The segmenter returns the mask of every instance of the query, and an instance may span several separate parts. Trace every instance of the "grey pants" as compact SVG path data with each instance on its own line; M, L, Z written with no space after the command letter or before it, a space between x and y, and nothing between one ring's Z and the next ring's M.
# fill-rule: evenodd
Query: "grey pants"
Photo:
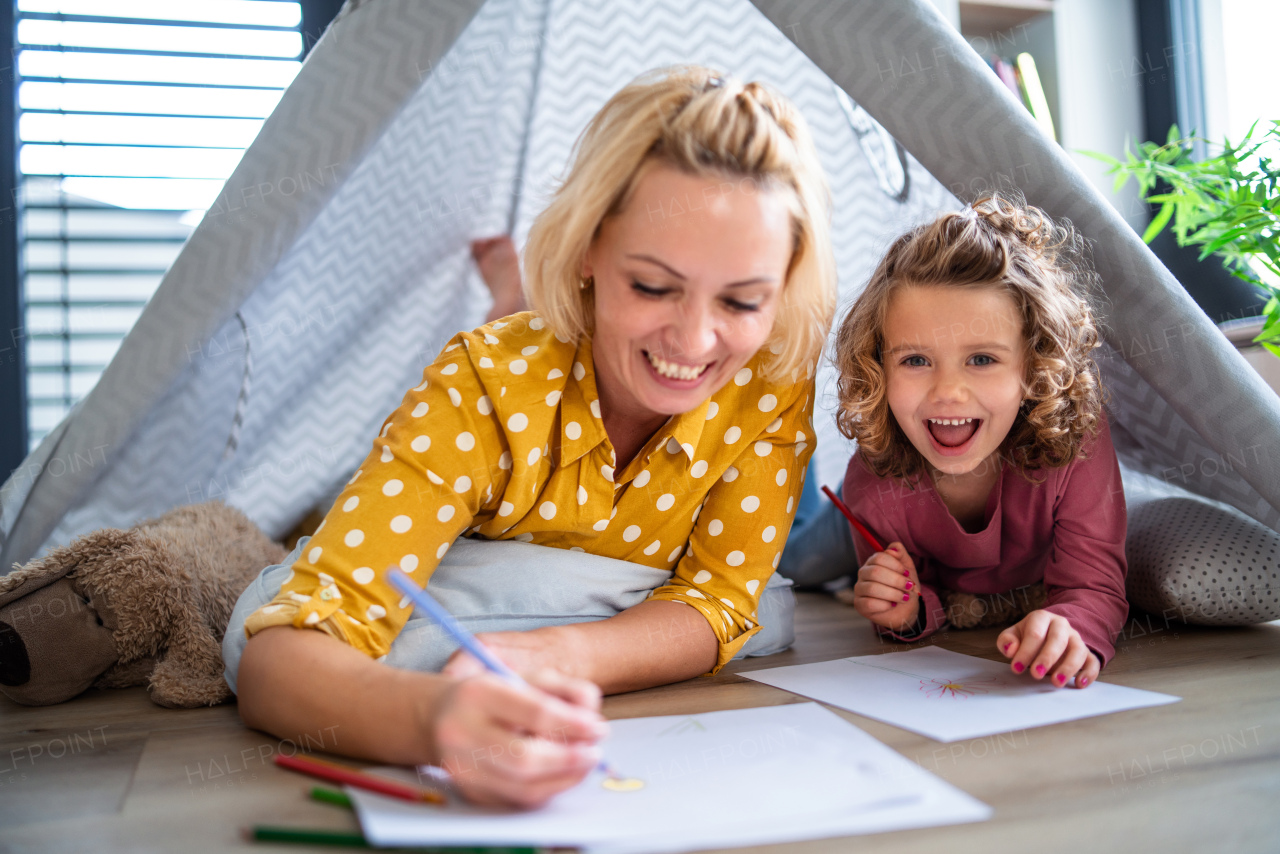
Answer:
M788 537L777 572L803 587L817 586L844 576L857 574L859 565L849 523L832 502L818 498L816 487L811 490L817 479L812 465L805 486L800 508ZM842 495L842 487L837 487L837 495Z
M518 631L605 619L639 603L671 577L670 572L607 557L512 541L488 541L459 538L450 548L430 579L429 592L471 632ZM265 568L239 597L223 639L224 676L233 693L241 655L247 642L244 631L245 618L275 597L311 537L303 537L282 563ZM735 658L767 655L782 651L793 643L795 601L789 580L775 573L761 593L758 611L761 631L748 640ZM415 610L385 656L385 664L404 669L435 672L441 669L458 646L432 620Z

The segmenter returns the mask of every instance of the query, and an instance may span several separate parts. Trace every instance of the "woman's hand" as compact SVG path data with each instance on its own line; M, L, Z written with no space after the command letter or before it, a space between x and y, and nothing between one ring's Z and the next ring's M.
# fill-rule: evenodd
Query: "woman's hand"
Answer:
M854 606L858 612L877 625L896 631L913 626L917 619L920 605L919 582L914 563L900 542L894 541L883 551L874 553L859 570L858 579L853 588Z
M433 736L435 762L449 771L456 786L468 800L478 804L530 808L539 806L558 793L580 782L602 758L596 742L607 734L607 724L599 715L601 694L594 684L545 670L524 675L534 688L516 685L487 673L457 680L428 710L424 725Z
M579 669L573 666L572 657L559 641L563 633L555 631L556 626L527 631L477 633L476 638L498 658L516 672L522 674L543 670L555 670L563 674L575 676L581 675ZM476 675L488 672L484 665L460 647L450 658L442 671L445 675L459 677Z
M997 638L997 646L1006 657L1011 659L1011 667L1015 673L1027 673L1036 680L1048 677L1050 684L1060 688L1076 677L1072 687L1083 688L1095 681L1100 670L1100 661L1086 646L1082 638L1065 617L1043 610L1035 610L1026 615L1021 621L1003 631Z
M599 716L600 692L593 684L551 672L526 672L525 677L534 687L513 685L489 674L462 679L391 667L320 631L273 625L250 637L239 667L239 712L247 725L299 743L307 733L333 732L335 741L324 748L338 754L388 765L438 764L452 772L463 795L479 803L533 807L581 780L598 759L597 741L607 733L607 723Z

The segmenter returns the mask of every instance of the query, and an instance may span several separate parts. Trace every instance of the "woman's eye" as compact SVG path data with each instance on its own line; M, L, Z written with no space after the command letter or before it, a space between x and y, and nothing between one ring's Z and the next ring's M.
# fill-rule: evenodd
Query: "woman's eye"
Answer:
M667 288L660 288L649 286L637 281L632 281L632 288L637 292L645 296L652 297L660 297L665 295L671 291Z
M913 367L923 367L927 365L927 360L922 356L916 355L914 356L910 356L903 360L902 364Z
M746 303L735 300L725 300L725 304L733 311L738 312L752 312L759 311L761 307L760 303Z
M989 356L984 354L974 355L973 360L977 366L985 366L990 364L994 364L995 360Z

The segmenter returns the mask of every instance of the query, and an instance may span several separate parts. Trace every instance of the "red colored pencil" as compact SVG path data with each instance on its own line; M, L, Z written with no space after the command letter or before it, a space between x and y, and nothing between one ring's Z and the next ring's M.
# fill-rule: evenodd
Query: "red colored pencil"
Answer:
M851 511L834 492L825 485L820 488L849 521L876 551L883 551L884 548L865 526L860 523L853 515Z
M338 783L343 783L405 800L438 804L446 804L446 798L439 792L393 781L346 766L310 757L276 754L275 763L282 767Z

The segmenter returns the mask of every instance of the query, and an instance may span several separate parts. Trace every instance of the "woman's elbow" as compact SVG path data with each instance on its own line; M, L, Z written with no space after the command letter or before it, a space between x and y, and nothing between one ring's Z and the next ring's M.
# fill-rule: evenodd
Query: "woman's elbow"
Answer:
M266 689L267 685L280 682L272 679L271 669L286 664L287 631L297 631L288 626L275 626L260 631L249 638L242 653L236 678L238 711L244 724L253 729L270 730L267 702L271 694Z

